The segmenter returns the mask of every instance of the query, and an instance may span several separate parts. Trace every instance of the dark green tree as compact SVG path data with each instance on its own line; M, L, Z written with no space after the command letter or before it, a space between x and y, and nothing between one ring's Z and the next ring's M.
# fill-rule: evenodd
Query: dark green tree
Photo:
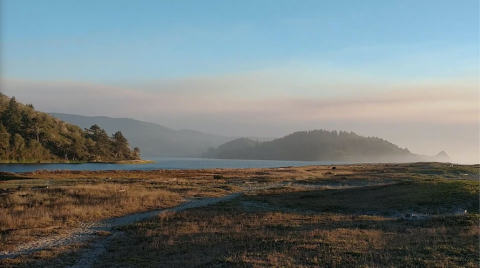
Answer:
M34 139L32 139L28 141L27 152L25 155L25 159L27 160L36 161L34 160L44 159L45 155L48 154L43 146L39 142Z
M137 147L136 146L133 150L132 154L132 158L135 159L140 159L140 149Z
M25 141L20 134L19 135L18 133L13 136L13 159L20 161L24 159L23 155L25 148Z
M121 131L118 131L112 135L113 146L115 155L116 158L120 157L122 158L129 157L130 153L129 145L127 140L123 135Z
M69 154L71 158L71 160L75 161L76 160L86 160L87 156L87 149L85 143L85 139L84 139L80 137L76 138L73 138L68 150L69 150Z
M10 133L19 133L21 129L22 123L22 115L20 109L19 104L16 102L15 97L12 97L9 102L7 108L2 114L1 121L6 128L7 128Z
M89 138L91 138L95 143L93 154L94 154L95 158L109 158L112 156L110 152L112 147L112 143L106 131L95 124L90 127L90 129L86 129Z
M0 122L0 159L2 158L7 159L9 155L10 143L10 132L9 134L5 126Z
M132 158L133 154L130 149L127 140L120 131L117 132L110 137L100 126L94 125L88 129L83 130L77 126L71 125L49 115L41 112L35 111L32 104L26 105L17 102L14 97L10 98L2 94L0 97L0 162L15 162L20 161L36 162L41 160L52 161L72 160L85 161L104 161L128 159Z

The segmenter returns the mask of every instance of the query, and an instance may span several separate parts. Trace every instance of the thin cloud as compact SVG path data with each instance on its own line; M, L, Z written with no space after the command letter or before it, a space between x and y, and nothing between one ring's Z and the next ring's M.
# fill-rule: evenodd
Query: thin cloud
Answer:
M177 80L164 84L156 82L151 88L144 89L108 86L88 83L61 81L33 81L14 79L5 79L1 81L1 87L4 93L10 96L14 96L23 103L33 103L37 110L95 116L128 117L157 123L177 129L191 129L218 134L234 136L282 136L295 131L321 128L354 131L362 135L378 136L393 142L416 153L431 154L446 150L454 160L471 163L478 162L479 149L479 95L477 89L470 81L432 82L393 84L385 91L371 91L366 86L360 90L351 82L350 94L341 93L335 96L321 94L306 96L292 96L282 91L278 94L274 93L275 86L270 87L265 76L251 76L249 80L243 80L247 85L251 80L266 87L257 90L269 90L270 97L248 91L231 90L228 83L236 83L240 77L222 77L218 82L213 78L204 78L204 83L198 83L198 79ZM348 88L348 83L343 82L343 88ZM289 83L294 84L293 80L283 79ZM325 85L317 84L318 89ZM181 89L187 89L188 95Z
M14 95L25 102L34 102L39 108L57 112L73 112L90 115L94 113L113 116L129 116L156 113L207 115L217 113L242 114L246 116L266 114L273 120L312 120L341 119L405 121L426 121L447 122L452 121L479 122L478 92L470 88L460 91L449 90L443 86L426 85L408 86L391 91L362 95L354 85L351 96L300 96L290 96L280 89L280 94L271 94L267 97L261 94L254 94L250 91L242 91L235 79L220 78L217 80L205 78L183 81L169 82L164 85L158 85L158 90L142 90L85 83L12 80L4 80L2 85L7 95ZM257 91L267 90L271 92L273 88L264 77L258 79L254 76L247 80L243 80L246 88L258 88ZM319 83L318 88L324 86ZM233 89L227 85L232 84Z

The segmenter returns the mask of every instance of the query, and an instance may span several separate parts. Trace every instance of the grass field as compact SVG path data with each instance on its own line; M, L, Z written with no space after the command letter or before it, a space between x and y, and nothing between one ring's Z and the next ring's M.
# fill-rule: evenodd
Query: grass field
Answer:
M172 207L183 202L188 198L193 198L224 195L236 187L226 187L220 186L218 181L206 180L199 175L192 178L183 178L170 173L154 172L145 174L141 172L48 172L43 171L24 175L4 174L0 183L0 234L0 251L14 248L17 244L27 242L46 235L58 233L80 225L85 222L94 221L141 211Z
M409 164L391 164L338 166L334 169L324 166L266 169L126 172L41 172L17 175L3 174L0 218L9 220L1 221L2 248L9 248L52 232L61 232L83 221L92 221L135 212L174 206L188 199L210 196L220 196L249 189L240 197L227 202L206 207L165 213L146 221L117 228L111 232L124 234L113 237L106 253L98 258L95 267L430 267L479 267L479 166L467 166L432 163ZM81 253L89 250L83 245L72 245L61 249L41 251L11 259L0 259L0 265L7 267L60 267L74 263ZM274 188L264 189L260 186L281 182Z

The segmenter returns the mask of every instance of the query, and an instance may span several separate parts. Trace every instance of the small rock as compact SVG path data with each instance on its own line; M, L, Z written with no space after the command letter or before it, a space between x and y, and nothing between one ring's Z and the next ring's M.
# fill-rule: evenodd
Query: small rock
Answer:
M455 210L453 214L456 215L465 215L469 212L468 211L461 208L459 208Z
M417 215L412 213L409 213L404 216L406 219L416 219L417 217Z

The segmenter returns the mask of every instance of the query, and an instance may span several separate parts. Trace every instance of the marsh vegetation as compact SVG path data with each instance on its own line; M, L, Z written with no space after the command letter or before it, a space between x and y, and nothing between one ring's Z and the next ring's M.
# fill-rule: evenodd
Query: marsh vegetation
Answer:
M13 250L23 243L54 233L60 233L86 221L96 221L126 214L176 206L186 201L207 197L218 197L233 193L244 192L241 196L222 203L179 211L164 212L149 220L115 227L92 237L93 242L108 239L105 252L93 263L93 267L193 267L269 267L273 266L296 267L446 267L477 267L479 259L479 166L467 166L433 163L336 166L335 170L329 166L291 167L264 169L230 169L175 171L46 172L3 175L2 218L11 219L1 224L2 250ZM45 249L11 258L3 258L0 262L5 267L72 265L92 249L84 244L72 244L54 249Z

